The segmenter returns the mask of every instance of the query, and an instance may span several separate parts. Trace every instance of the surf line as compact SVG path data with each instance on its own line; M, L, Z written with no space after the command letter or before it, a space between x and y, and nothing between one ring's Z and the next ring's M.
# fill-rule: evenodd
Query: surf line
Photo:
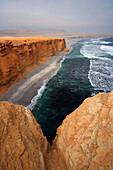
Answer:
M31 102L27 107L28 109L32 111L35 107L37 103L38 100L40 99L46 88L46 86L50 79L54 77L56 75L57 75L58 72L62 66L62 64L64 61L67 55L71 54L70 53L73 49L72 44L76 44L74 43L68 44L67 42L67 48L69 49L69 53L64 52L62 53L62 51L59 55L58 53L58 57L60 55L61 56L62 55L62 58L59 64L60 65L58 69L49 77L51 78L49 78L45 80L44 80L42 85L37 91L37 95L36 95L32 98Z
M66 54L61 54L59 55L63 55L63 57L59 64L60 64L60 67L50 76L51 77L47 79L45 80L44 80L42 85L37 91L37 95L32 98L31 102L27 107L28 109L32 111L34 108L37 102L41 97L46 88L46 86L49 80L55 76L58 72L61 67L64 60L65 60ZM56 65L56 64L52 64L52 65L55 69Z

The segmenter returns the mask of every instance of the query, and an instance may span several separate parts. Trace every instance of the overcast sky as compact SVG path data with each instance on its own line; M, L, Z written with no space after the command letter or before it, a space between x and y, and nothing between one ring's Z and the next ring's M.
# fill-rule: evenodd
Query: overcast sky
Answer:
M61 29L72 32L85 33L112 33L113 35L113 0L0 0L0 29L5 29L26 28L44 28Z

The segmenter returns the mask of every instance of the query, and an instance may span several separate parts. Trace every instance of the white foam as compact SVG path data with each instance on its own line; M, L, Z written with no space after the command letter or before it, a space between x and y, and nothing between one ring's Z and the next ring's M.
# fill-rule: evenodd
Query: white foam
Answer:
M43 81L43 84L40 89L37 90L37 95L33 97L33 100L32 98L31 103L26 107L30 110L33 110L37 103L37 102L41 97L46 88L46 85L51 78L56 75L59 69L58 68L55 72L55 73L52 74L50 78ZM63 56L63 58L60 63L60 68L62 65L63 60L64 61L66 56Z
M90 59L90 63L88 77L89 81L93 87L97 90L101 90L108 91L113 89L113 61L112 59L107 57L107 54L113 54L113 47L111 46L106 45L112 43L110 42L103 41L99 39L93 39L91 40L85 41L88 43L83 43L83 45L80 50L81 54ZM104 45L101 45L102 44Z
M105 52L104 52L100 49L100 45L85 45L81 47L80 52L81 54L88 58L98 58L100 56L104 56Z
M90 60L90 68L88 76L90 82L92 86L99 90L103 90L105 91L109 90L108 91L113 89L113 66L112 68L113 64L113 63L112 59L111 61L109 60L105 62L106 61L100 60Z
M39 80L39 78L45 75L46 72L46 74L50 72L51 70L52 69L56 67L56 63L54 61L50 66L44 69L40 72L36 74L27 80L22 86L18 87L18 90L11 96L11 100L12 100L19 95L20 91L22 94L22 91L26 89L27 86L31 87L33 83L37 80Z
M113 55L113 46L109 46L101 45L100 49L101 47L101 51L102 50L107 52L108 54Z
M97 40L92 40L92 43L95 44L111 44L111 42L106 41L102 41L99 39L95 39Z
M100 41L100 44L111 44L111 42L104 41Z
M106 50L102 50L101 48L105 48L107 46L103 45L94 45L90 44L92 45L83 45L80 50L80 53L86 57L90 59L97 59L106 60L110 60L110 58L107 58L107 55L108 53L112 53L113 48L113 46L111 50L111 48L109 49L110 48L106 48ZM109 51L110 52L107 51L108 49Z
M45 80L44 80L43 84L39 90L37 90L37 95L33 97L33 100L32 98L31 102L27 107L28 109L33 110L37 103L37 102L41 97L43 93L46 88L46 85L51 78L56 75L58 71L61 67L63 62L65 59L66 55L64 55L60 63L60 68L57 70L56 70L54 74L52 74L50 78ZM68 54L72 51L73 48L71 47L72 43L73 42L74 45L75 43L73 40L72 42L69 43L68 41L68 47L67 48L69 49L69 53Z
M64 61L66 57L67 56L63 56L63 58L60 63L60 69L62 65L62 64ZM59 69L58 69L55 74L56 75Z
M36 104L38 99L40 99L46 87L46 85L49 80L50 79L47 79L43 81L43 84L40 89L37 90L37 95L33 97L33 100L32 98L31 103L26 107L31 110L32 110Z

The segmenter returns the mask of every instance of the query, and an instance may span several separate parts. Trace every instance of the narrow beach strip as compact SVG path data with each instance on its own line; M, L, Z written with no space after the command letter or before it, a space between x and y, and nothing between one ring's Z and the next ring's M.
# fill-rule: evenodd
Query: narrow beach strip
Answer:
M47 80L52 77L55 73L60 67L60 64L63 58L66 54L66 52L61 52L59 54L48 59L47 60L46 62L41 64L37 67L32 69L31 71L26 74L26 79L22 79L18 82L9 88L9 90L3 95L0 98L1 101L6 101L10 102L14 104L20 104L18 105L28 106L31 102L32 99L37 95L37 91L41 88L44 83L44 80ZM68 47L70 51L71 49L71 44L72 44L79 40L75 38L74 39L72 38L66 40L67 44L67 49Z

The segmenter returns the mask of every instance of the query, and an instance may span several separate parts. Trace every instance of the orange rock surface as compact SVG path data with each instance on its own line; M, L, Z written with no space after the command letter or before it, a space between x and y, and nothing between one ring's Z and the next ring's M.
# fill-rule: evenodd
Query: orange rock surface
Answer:
M45 169L45 165L43 155L47 150L47 141L45 137L44 137L40 127L31 113L28 109L18 105L14 105L7 102L0 102L0 128L1 126L0 135L0 140L1 152L0 150L1 155L0 160L1 164L0 165L0 169L19 169L17 170L24 169L29 169L27 170L36 169Z
M16 38L0 39L0 94L2 94L13 84L18 81L22 78L24 78L24 75L32 69L41 63L46 61L46 59L52 56L57 54L62 51L63 51L66 46L65 40L64 39L56 38L50 38L32 37L24 38Z
M113 170L113 90L109 93L101 93L93 97L87 99L72 113L66 117L62 124L57 131L57 135L54 141L52 146L49 146L45 137L44 137L40 127L28 109L22 106L11 104L7 102L0 102L0 118L1 124L0 137L1 135L0 143L1 147L0 168L3 169L39 169L56 170L60 169L67 170L75 170L86 169L90 170L101 169L108 169Z
M65 52L69 52L69 49L65 48L64 50Z
M66 165L67 169L71 169L75 170L84 169L92 170L99 169L105 170L106 169L113 169L113 91L107 94L101 93L93 97L89 98L86 99L74 112L67 116L60 127L58 128L57 132L57 136L54 142L54 144L58 150L59 153L64 156L64 158Z

